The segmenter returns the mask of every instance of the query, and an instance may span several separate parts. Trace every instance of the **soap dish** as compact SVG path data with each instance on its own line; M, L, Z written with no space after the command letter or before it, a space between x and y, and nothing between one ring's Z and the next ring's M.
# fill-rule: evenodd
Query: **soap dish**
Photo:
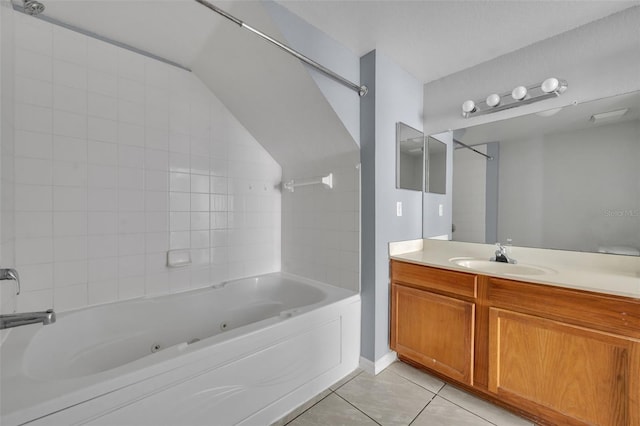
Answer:
M167 266L171 268L183 267L191 264L192 262L190 252L190 250L186 249L181 249L179 250L171 250L167 251Z

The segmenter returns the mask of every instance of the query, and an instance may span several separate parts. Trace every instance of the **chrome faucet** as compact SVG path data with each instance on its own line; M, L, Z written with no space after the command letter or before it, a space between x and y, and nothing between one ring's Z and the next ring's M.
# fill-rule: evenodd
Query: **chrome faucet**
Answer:
M40 323L47 325L56 322L56 315L52 308L46 311L1 315L0 316L0 329L4 329L26 325Z
M497 249L495 252L495 256L491 258L490 257L490 261L500 262L503 263L515 264L518 262L514 259L512 259L507 256L507 251L505 245L504 247L500 242L496 243Z
M46 311L0 315L0 329L10 328L25 325L39 323L46 325L56 322L56 315L52 308ZM10 268L0 268L0 280L12 280L16 282L17 288L16 294L20 295L20 279L17 270Z
M18 272L15 269L11 268L4 268L0 269L0 280L12 280L16 281L17 289L16 295L20 295L20 280Z

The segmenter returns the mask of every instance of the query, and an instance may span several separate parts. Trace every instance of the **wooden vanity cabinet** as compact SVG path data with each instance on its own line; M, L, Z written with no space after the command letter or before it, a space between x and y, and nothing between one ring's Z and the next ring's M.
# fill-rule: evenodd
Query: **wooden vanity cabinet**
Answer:
M392 286L392 297L396 308L393 313L396 325L409 323L409 327L396 327L393 333L392 346L398 353L447 376L466 384L473 385L473 355L475 304L427 291L396 284Z
M473 378L475 309L476 282L475 276L434 269L426 271L420 266L395 262L393 274L397 279L391 285L392 310L391 347L399 354L431 369L465 384L473 385Z
M631 405L632 385L638 386L638 344L631 339L512 311L491 308L490 312L489 375L489 390L503 400L553 419L561 419L561 424L627 425L638 424L637 418L638 412ZM631 422L633 410L637 417ZM631 376L635 369L636 379Z
M489 335L488 390L504 401L551 420L555 424L580 425L640 425L640 301L607 295L494 278L488 278L489 313Z
M496 403L508 407L540 424L630 426L640 426L640 300L457 272L392 261L391 272L392 301L391 312L391 345L400 358L421 366ZM443 279L439 284L428 284L439 277ZM474 293L468 293L472 281ZM469 366L469 370L460 369L460 365Z

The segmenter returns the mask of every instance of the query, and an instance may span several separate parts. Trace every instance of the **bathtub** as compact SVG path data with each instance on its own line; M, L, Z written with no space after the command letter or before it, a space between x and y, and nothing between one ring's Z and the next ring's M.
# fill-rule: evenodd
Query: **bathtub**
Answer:
M360 323L360 296L352 292L287 274L277 273L233 281L203 289L152 298L142 298L59 313L55 324L44 326L35 324L12 329L0 348L0 423L4 426L25 424L36 425L86 424L99 425L266 425L278 419L356 368L359 357Z

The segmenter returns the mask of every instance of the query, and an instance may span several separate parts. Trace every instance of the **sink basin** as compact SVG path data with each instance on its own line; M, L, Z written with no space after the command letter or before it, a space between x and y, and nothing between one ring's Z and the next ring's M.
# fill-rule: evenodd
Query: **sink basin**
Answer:
M459 266L483 272L491 273L495 273L507 275L542 275L551 273L555 272L550 269L532 265L522 264L510 264L486 260L469 258L453 258L449 261Z

